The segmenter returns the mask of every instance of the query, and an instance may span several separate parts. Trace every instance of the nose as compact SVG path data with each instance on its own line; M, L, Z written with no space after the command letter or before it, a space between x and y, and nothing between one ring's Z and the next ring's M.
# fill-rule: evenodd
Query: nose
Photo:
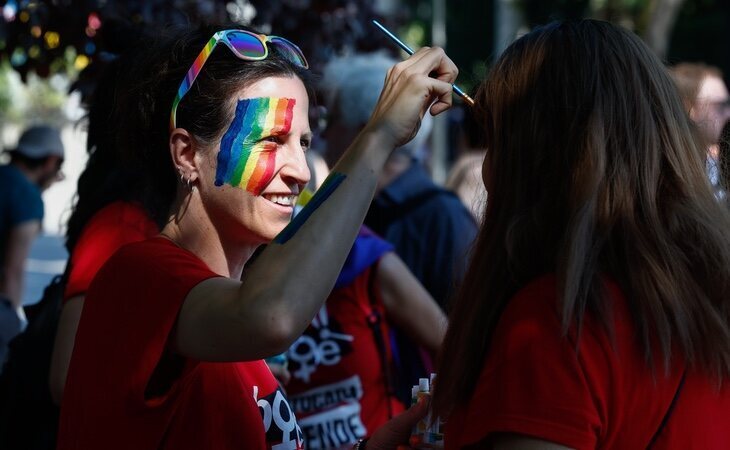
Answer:
M284 160L280 173L282 180L288 184L297 184L301 188L308 183L311 177L310 171L306 161L304 149L299 144L288 148L283 156Z

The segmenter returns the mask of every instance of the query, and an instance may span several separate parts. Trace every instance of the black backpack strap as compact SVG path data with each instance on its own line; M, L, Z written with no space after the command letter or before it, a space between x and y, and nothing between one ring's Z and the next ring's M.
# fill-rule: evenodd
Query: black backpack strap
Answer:
M370 303L370 307L366 315L366 320L373 333L374 340L376 344L382 369L386 392L388 396L387 402L388 412L388 418L394 417L390 397L395 396L394 385L392 378L385 339L384 340L382 325L383 319L377 307L377 302L380 297L376 284L377 270L380 261L376 261L370 268L368 279L368 296Z
M652 448L658 438L661 434L665 427L675 407L678 398L683 388L686 376L686 368L684 369L673 398L658 428L652 437L648 445L647 446L647 450Z

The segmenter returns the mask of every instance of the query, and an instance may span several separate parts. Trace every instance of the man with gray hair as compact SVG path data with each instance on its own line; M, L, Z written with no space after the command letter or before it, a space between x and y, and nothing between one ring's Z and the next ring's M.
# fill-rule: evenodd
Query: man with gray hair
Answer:
M435 184L422 166L425 155L424 149L430 133L432 117L427 113L423 118L419 132L411 142L397 149L388 160L378 182L375 196L364 223L394 245L396 252L444 310L455 286L459 284L467 265L467 254L476 235L476 223L467 209L453 193ZM380 53L372 53L349 56L333 60L325 67L321 86L328 111L327 126L323 136L326 141L326 158L329 164L333 164L366 123L372 112L380 94L388 69L398 62ZM399 337L400 372L404 389L399 389L406 400L410 399L410 385L425 373L425 369L416 356L418 351L408 351L409 344L403 342L405 338Z

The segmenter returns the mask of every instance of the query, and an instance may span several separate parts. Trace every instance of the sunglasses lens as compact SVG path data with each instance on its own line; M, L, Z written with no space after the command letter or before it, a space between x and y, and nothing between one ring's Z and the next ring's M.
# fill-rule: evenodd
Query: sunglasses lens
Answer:
M308 68L308 64L301 50L293 43L281 37L271 37L270 42L276 45L280 53L291 62L303 68Z
M256 37L247 33L234 31L228 33L226 36L231 44L238 53L245 58L260 59L267 53L263 43Z

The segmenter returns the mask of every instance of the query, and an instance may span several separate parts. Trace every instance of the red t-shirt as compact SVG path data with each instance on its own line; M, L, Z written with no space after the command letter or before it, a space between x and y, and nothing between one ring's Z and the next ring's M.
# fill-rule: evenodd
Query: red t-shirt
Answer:
M97 212L84 227L70 258L71 269L64 293L64 302L70 298L85 293L97 272L113 253L125 244L140 241L156 235L158 231L158 227L148 216L140 204L123 201L118 201L109 204Z
M290 348L287 354L292 381L286 386L292 407L299 420L308 449L335 448L354 443L357 439L368 436L389 419L389 413L397 414L405 408L395 397L387 393L385 375L381 361L383 356L389 361L391 357L388 345L387 330L382 302L378 301L372 306L368 285L375 266L370 266L349 284L333 291L320 311L306 331ZM379 331L384 345L383 349L376 343L374 332L367 321L374 308L381 318Z
M453 413L446 426L445 444L447 449L456 449L480 442L491 433L508 432L531 436L577 449L645 449L662 422L677 391L685 367L677 360L667 376L658 362L654 378L638 344L626 300L616 284L605 282L614 308L615 345L593 315L587 313L577 352L574 328L563 338L557 306L556 285L554 276L545 276L534 281L516 294L505 309L496 328L491 348L476 388L468 404ZM652 449L730 449L730 389L726 387L719 391L705 375L689 370L673 410Z
M170 352L167 343L184 300L190 290L204 280L217 276L197 257L160 236L149 240L124 246L102 268L90 286L79 326L62 404L58 443L58 450L81 450L236 449L302 448L301 432L287 401L264 362L212 363L183 358Z

